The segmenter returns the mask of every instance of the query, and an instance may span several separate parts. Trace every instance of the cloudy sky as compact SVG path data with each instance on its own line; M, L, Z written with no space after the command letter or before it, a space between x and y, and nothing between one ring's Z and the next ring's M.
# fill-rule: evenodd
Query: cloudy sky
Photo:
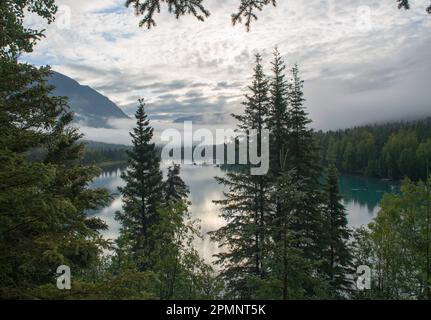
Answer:
M253 24L251 32L247 33L243 25L231 26L230 15L238 6L239 0L204 0L212 15L203 24L192 17L183 17L178 21L164 10L156 17L157 27L149 31L138 27L139 19L131 8L124 8L124 0L57 0L60 7L57 22L47 27L47 38L40 42L33 53L23 59L38 65L51 64L53 69L73 78L83 84L89 85L108 97L129 114L134 113L137 97L146 97L149 111L154 119L170 123L175 119L196 116L201 124L228 125L232 121L228 115L241 109L241 96L250 80L255 52L263 53L266 68L269 72L272 50L277 45L288 65L298 63L305 81L306 105L317 129L333 129L373 122L408 118L431 113L430 75L431 71L431 17L424 12L430 0L411 0L412 11L398 11L395 0L279 0L277 8L267 7L259 15L259 20ZM40 24L36 19L29 24Z

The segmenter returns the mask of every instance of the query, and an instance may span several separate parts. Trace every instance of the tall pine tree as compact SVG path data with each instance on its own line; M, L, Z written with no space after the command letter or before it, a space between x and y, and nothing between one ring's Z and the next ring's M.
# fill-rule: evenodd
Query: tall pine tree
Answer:
M274 59L272 63L272 71L273 73L270 84L270 102L268 118L268 127L271 131L270 148L270 169L272 174L276 176L279 175L285 159L287 150L287 138L289 131L289 101L288 97L289 91L289 86L285 75L286 67L277 48L274 51Z
M106 244L98 231L107 227L101 220L88 217L87 210L96 209L108 202L108 193L103 190L91 190L88 186L92 179L99 174L95 167L82 166L80 162L83 146L77 142L81 137L77 130L70 127L73 115L68 111L66 98L53 96L52 92L54 88L46 82L51 73L48 67L40 68L18 62L18 56L24 52L30 52L38 39L44 35L41 31L25 28L23 23L27 10L45 18L48 22L52 22L57 8L51 0L29 0L27 1L6 1L1 4L2 27L0 31L0 127L0 182L0 297L5 298L38 298L42 292L38 289L45 285L55 286L54 276L59 265L66 264L71 268L77 280L84 270L92 267ZM28 156L36 150L42 155L36 160L31 162Z
M316 277L316 271L319 266L317 245L320 231L318 215L318 209L320 205L318 197L318 168L314 166L313 161L317 160L316 151L313 145L313 131L307 127L310 122L303 106L303 81L299 79L299 72L296 66L292 70L292 80L288 82L285 75L286 67L277 49L275 49L272 65L273 75L271 81L269 118L268 123L271 133L270 146L271 166L270 170L272 187L271 198L275 206L275 213L271 222L272 244L271 278L273 283L277 284L272 292L274 298L297 298L316 297L326 284ZM311 255L311 245L315 248L314 255Z
M214 202L222 207L222 217L227 221L227 225L212 233L213 238L224 248L223 252L217 255L217 263L222 265L223 269L221 273L228 284L229 289L234 297L249 298L254 296L253 282L259 279L263 279L267 273L266 256L269 239L268 226L271 210L269 198L269 181L267 175L253 176L250 172L251 165L247 164L241 167L238 171L227 173L224 178L217 178L218 182L225 185L229 191L224 193L226 199ZM261 140L262 130L266 128L269 102L268 91L268 81L263 71L261 55L257 55L252 84L249 88L250 93L245 95L244 114L240 115L233 115L238 121L238 127L245 133L242 138L247 140L254 139ZM256 130L256 135L251 137L248 133L252 129Z
M166 180L164 189L165 193L165 203L174 202L180 202L188 198L189 190L187 186L184 182L180 175L180 169L181 171L180 165L176 164L172 164L174 165L170 167L169 166Z
M274 218L272 223L273 237L271 252L271 281L272 285L271 296L274 299L297 299L324 298L330 295L324 292L328 289L325 280L315 273L318 266L315 260L308 258L305 252L303 245L308 239L303 236L302 231L295 228L303 217L297 212L302 209L303 203L308 200L307 188L303 181L297 179L294 169L288 171L282 170L281 174L274 180L274 191L278 203L281 209Z
M293 227L297 233L303 237L302 245L309 259L318 259L322 245L320 237L322 233L322 219L321 215L322 199L320 178L322 175L322 170L319 165L318 152L313 130L308 126L311 122L304 108L303 80L300 79L298 66L296 65L291 69L292 77L290 82L289 95L290 108L289 111L289 131L287 139L288 151L287 149L286 170L294 170L296 181L302 181L304 186L302 192L306 193L307 198L300 207L295 210L296 214L301 215L296 219Z
M114 257L114 268L116 273L122 274L130 270L133 274L140 274L154 277L153 285L158 289L152 289L148 292L160 299L185 299L210 298L215 291L211 284L213 269L203 261L192 245L195 238L200 236L199 229L190 217L188 196L189 192L188 188L180 176L180 165L174 165L168 168L167 180L163 182L160 167L160 160L157 156L155 146L152 142L153 132L144 110L144 102L140 100L140 105L136 113L137 124L132 133L133 148L129 153L129 167L122 177L126 182L126 186L120 189L123 196L123 212L117 212L117 218L122 225L120 236L117 241L117 253ZM209 280L210 284L204 282Z
M155 144L151 142L153 135L153 128L149 126L149 121L144 109L145 105L143 99L140 99L138 108L135 115L136 119L136 126L130 134L132 138L133 149L128 152L128 168L122 175L122 179L126 182L126 186L119 189L123 197L123 212L117 212L116 217L122 226L118 242L120 246L120 250L127 250L137 265L139 270L143 271L149 268L153 262L148 260L149 253L154 245L154 239L149 238L149 230L151 226L159 222L159 215L157 209L162 202L162 173L160 169L160 160L156 153Z
M350 236L346 212L341 200L338 183L338 173L334 164L331 164L328 169L325 186L325 201L323 222L325 231L326 247L323 251L324 257L323 271L328 277L330 288L334 297L347 297L348 292L352 289L353 285L351 277L353 273L352 263L352 259L348 243Z

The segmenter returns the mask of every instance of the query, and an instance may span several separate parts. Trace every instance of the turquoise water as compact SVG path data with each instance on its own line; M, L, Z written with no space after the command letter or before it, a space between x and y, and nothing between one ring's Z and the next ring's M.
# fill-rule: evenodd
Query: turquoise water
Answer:
M193 217L199 219L204 235L209 231L216 230L225 223L218 217L219 211L212 201L221 198L224 188L214 180L214 176L221 176L225 173L218 168L213 166L200 166L184 165L182 168L182 177L190 189L190 199L192 204L190 209ZM340 191L343 197L343 203L347 209L349 225L355 227L368 224L376 215L379 209L379 203L384 193L391 192L396 192L397 188L396 184L390 182L358 176L348 175L342 175L340 178ZM110 228L104 234L105 238L114 239L118 236L119 226L113 216L117 210L121 210L121 198L117 191L118 186L124 185L120 175L122 169L118 168L112 168L104 171L102 175L93 182L92 186L106 188L110 191L114 198L110 206L94 213L99 217L105 220ZM209 260L212 255L218 251L217 244L210 241L208 237L204 236L204 238L195 240L195 246L203 257Z
M345 205L348 215L348 219L350 227L357 227L368 224L376 215L379 209L379 204L384 193L393 193L398 191L398 184L391 182L377 179L351 175L341 175L340 180L340 192L343 198L343 204Z

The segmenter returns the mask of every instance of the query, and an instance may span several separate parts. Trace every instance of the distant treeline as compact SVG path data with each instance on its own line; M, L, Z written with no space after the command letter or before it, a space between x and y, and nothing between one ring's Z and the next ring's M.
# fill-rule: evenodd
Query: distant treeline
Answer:
M317 141L320 147L321 157L324 167L334 161L339 170L344 173L359 174L383 179L400 180L406 176L414 180L425 179L427 170L427 163L430 159L431 149L431 117L425 119L407 122L370 125L334 131L324 132L320 131L316 133ZM126 162L128 157L126 152L130 147L123 145L111 144L88 141L84 141L86 146L83 160L85 164L93 163ZM215 163L217 152L220 146L213 146L213 157ZM181 159L186 158L187 151L182 147L181 152ZM162 146L158 145L156 149L157 156L161 156ZM225 145L225 159L226 164L227 145ZM237 165L224 165L226 169ZM178 158L178 163L182 162ZM190 153L194 152L195 147Z
M83 160L83 164L87 164L95 162L97 164L112 162L126 162L128 158L127 150L131 150L131 147L124 145L110 144L91 141L84 141L85 149ZM193 153L195 150L196 146L192 146L192 150L182 147L175 150L171 150L170 156L172 156L172 152L180 153L182 155L178 159L174 159L173 162L180 163L184 160L189 160L194 161ZM156 145L155 150L157 157L161 159L163 145ZM212 146L213 152L212 160L215 164L216 160L217 150L221 147L217 145ZM227 145L225 145L224 147L226 155ZM205 152L203 151L201 156L205 157ZM209 158L208 162L212 162Z
M85 164L93 163L94 162L98 164L102 163L115 162L126 162L128 158L126 151L130 148L126 146L105 145L101 144L96 146L94 145L90 145L86 144L84 155L82 161Z
M405 122L358 127L342 130L316 133L324 164L335 161L336 165L341 172L365 175L380 178L399 180L406 176L414 180L425 179L431 152L431 118L409 122Z

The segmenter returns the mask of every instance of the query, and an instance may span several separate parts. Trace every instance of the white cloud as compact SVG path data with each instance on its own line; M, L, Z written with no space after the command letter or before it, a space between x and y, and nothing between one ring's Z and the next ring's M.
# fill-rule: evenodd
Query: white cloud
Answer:
M259 20L252 25L252 31L248 34L242 25L231 27L230 15L237 7L238 1L207 0L212 15L204 24L191 17L183 17L178 21L164 10L156 19L158 26L150 31L138 28L139 18L135 17L133 10L124 8L124 0L59 0L58 4L71 6L71 30L59 30L55 24L48 27L47 36L26 59L38 64L49 63L57 70L97 89L122 107L130 106L140 97L146 97L149 105L154 104L153 113L157 114L157 106L166 113L167 95L171 95L172 105L178 114L230 113L239 109L239 96L250 79L254 53L261 52L269 60L273 47L277 45L289 64L296 62L301 66L306 83L307 106L318 128L338 127L374 121L377 107L383 119L389 109L392 117L404 117L406 107L410 113L423 112L425 102L430 101L431 93L424 88L424 80L431 71L429 60L431 17L425 14L426 0L413 1L411 11L398 11L394 0L347 0L342 2L333 0L278 1L278 8L267 7L259 15ZM200 92L200 105L194 112L187 103L187 94L194 91ZM221 96L231 97L222 104L215 101ZM264 65L269 69L269 61Z

